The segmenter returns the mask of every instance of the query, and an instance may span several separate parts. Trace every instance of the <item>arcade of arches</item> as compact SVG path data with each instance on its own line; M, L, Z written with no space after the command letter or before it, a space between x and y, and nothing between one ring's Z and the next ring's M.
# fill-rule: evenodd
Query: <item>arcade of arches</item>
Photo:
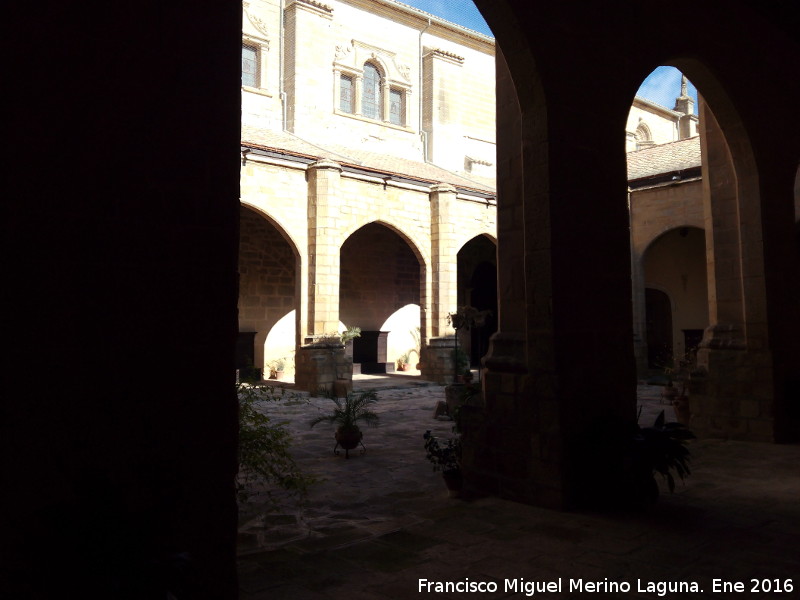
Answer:
M451 375L452 331L446 317L460 301L475 300L496 308L496 285L486 280L486 264L495 265L494 235L497 227L494 198L479 196L446 183L400 182L368 175L325 157L311 163L286 153L279 162L253 152L243 160L241 184L240 285L240 343L236 366L266 369L275 359L283 359L295 368L295 383L313 393L351 375L343 357L324 365L305 356L322 340L349 327L359 327L363 335L353 343L355 367L389 373L402 355L416 355L423 377L444 383ZM487 326L475 342L474 363L478 366L478 343L485 351L492 328ZM474 271L480 268L484 292L472 292ZM486 297L467 298L473 293L482 293ZM465 341L467 350L472 350L472 339Z
M8 423L6 472L15 505L8 513L27 527L7 540L15 548L68 548L69 533L37 523L63 524L54 508L84 514L99 486L112 507L148 516L145 526L122 529L115 546L181 548L194 558L186 593L193 598L236 598L236 508L232 484L236 469L237 405L232 388L237 314L237 237L240 219L239 154L241 6L236 3L141 4L130 18L118 19L112 11L67 11L48 0L9 14L19 76L9 113L25 128L8 160L15 202L7 228L8 260L11 300L8 339L15 341L4 386ZM715 2L692 5L692 26L676 33L673 19L663 19L663 2L587 3L475 0L497 37L498 181L497 236L498 322L484 362L485 430L469 432L466 477L469 484L510 499L561 508L596 499L578 450L580 437L594 421L612 416L634 420L636 404L630 238L623 130L632 95L656 64L673 64L694 81L704 98L700 110L709 327L704 332L697 359L707 375L693 392L693 426L698 434L766 441L797 440L800 351L796 182L800 152L800 102L798 22L789 4L729 0L723 20ZM406 227L393 226L420 263L420 304L432 307L421 326L435 332L444 325L436 306L448 292L426 285L437 261ZM304 327L324 331L337 327L338 308L309 302ZM29 399L43 363L43 340L48 340L48 375L60 392ZM95 42L112 32L127 41L113 70ZM6 561L20 583L58 577L22 562ZM336 165L324 164L305 183L321 191L341 174ZM51 61L54 47L70 69L49 72L48 94L41 93L41 65ZM285 225L277 223L299 249L327 244ZM65 140L77 141L43 170L43 151L63 147ZM648 43L632 45L629 31L646 22ZM42 15L59 15L58 25L39 26ZM298 285L306 286L306 263L300 259ZM339 285L338 273L314 285ZM163 56L186 68L163 69ZM341 241L368 223L349 225ZM658 239L648 251L657 260Z

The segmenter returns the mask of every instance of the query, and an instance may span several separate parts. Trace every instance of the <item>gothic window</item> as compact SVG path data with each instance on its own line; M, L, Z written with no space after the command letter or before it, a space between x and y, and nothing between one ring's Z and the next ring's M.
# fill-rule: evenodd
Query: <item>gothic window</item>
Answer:
M380 119L382 116L381 106L382 102L381 91L381 75L377 68L371 63L365 63L364 68L362 102L362 113L364 117L375 119Z
M242 61L241 86L258 87L259 75L258 52L256 47L242 43Z
M401 90L395 89L390 89L390 122L393 124L403 126L405 125L405 95Z
M353 113L354 110L353 105L353 77L346 75L341 75L340 80L340 90L339 107L341 111L348 113Z

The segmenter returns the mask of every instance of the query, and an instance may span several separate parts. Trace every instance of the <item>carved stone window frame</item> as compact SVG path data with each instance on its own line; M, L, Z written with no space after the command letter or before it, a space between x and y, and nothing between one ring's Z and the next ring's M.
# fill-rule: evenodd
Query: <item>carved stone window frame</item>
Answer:
M348 43L337 46L333 66L334 87L333 94L333 105L335 114L384 125L388 127L404 130L410 130L410 97L413 91L410 75L410 67L397 63L397 53L355 40ZM368 62L376 66L381 75L381 99L382 103L381 118L377 119L365 117L362 110L362 100L364 69ZM342 75L353 78L353 113L340 110L340 84ZM402 124L398 125L391 123L390 104L391 89L402 93L405 107Z
M256 86L248 86L242 85L242 89L263 93L267 93L267 56L270 45L270 40L259 36L243 33L242 38L242 46L249 46L256 49L257 63Z

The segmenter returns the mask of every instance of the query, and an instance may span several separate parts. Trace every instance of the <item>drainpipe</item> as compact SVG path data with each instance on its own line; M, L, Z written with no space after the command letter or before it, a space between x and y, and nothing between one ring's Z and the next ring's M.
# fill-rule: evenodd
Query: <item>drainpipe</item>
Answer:
M280 0L280 7L279 43L279 95L281 102L282 131L287 131L287 95L284 89L284 39L285 33L284 29L285 23L285 0Z
M428 148L428 132L423 129L423 50L422 39L423 35L431 26L431 19L427 18L427 27L420 31L419 38L419 88L418 92L419 96L419 129L423 147L423 158L425 163L429 163Z

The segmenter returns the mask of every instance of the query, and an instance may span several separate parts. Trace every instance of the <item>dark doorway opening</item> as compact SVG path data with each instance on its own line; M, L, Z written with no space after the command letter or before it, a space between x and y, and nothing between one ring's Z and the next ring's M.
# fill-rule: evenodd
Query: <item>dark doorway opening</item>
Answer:
M665 292L651 288L645 288L646 337L648 352L648 368L663 368L668 362L673 352L672 327L672 316L671 303L669 297Z
M497 314L498 310L497 289L497 269L494 263L484 262L477 266L470 281L471 292L470 297L470 304L479 310L489 310L490 312L483 327L471 329L470 365L474 367L480 367L480 360L487 352L489 345L489 339L497 330Z

